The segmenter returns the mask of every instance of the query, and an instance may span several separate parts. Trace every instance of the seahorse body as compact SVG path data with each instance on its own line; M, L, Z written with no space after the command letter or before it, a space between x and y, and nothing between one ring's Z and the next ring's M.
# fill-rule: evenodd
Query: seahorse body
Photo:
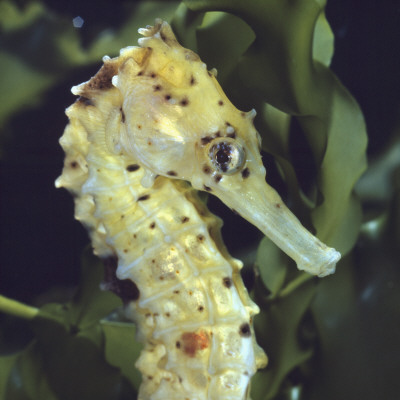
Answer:
M266 355L256 343L252 326L252 318L259 310L249 297L240 277L241 262L229 256L220 236L221 220L210 213L195 189L212 192L271 237L298 261L299 267L321 275L331 273L340 255L320 242L305 230L284 205L276 192L265 183L265 172L259 153L259 137L252 123L255 112L245 113L238 111L229 101L215 79L195 53L180 46L167 23L156 19L155 26L139 30L145 37L139 40L139 47L124 48L116 59L104 58L104 65L91 80L72 89L80 97L66 112L70 121L60 141L66 155L63 172L56 182L57 187L65 187L75 195L75 215L88 229L95 252L100 258L117 260L116 274L120 287L125 287L124 298L129 300L127 312L137 324L137 338L146 345L136 364L143 376L138 399L202 400L221 399L248 399L250 379L257 369L266 365Z

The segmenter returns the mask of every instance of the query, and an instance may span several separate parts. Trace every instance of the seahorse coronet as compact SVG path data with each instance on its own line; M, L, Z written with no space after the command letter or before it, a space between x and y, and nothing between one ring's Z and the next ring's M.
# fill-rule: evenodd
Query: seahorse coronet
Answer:
M167 22L157 19L154 25L138 30L144 37L138 40L139 46L125 47L115 59L105 56L99 72L88 81L71 88L78 100L66 110L69 122L60 141L65 157L63 172L56 182L56 187L66 187L74 196L76 218L87 227L95 254L104 259L109 282L104 285L126 299L126 314L137 323L137 339L145 345L136 365L143 375L138 399L244 400L249 398L250 378L267 363L266 355L256 342L253 327L253 318L260 310L250 298L240 276L241 262L230 256L221 238L222 221L211 213L196 191L204 190L216 196L259 228L296 260L299 268L321 276L332 273L340 255L306 231L285 206L279 196L265 181L265 171L260 154L260 137L253 125L255 109L245 113L236 109L198 55L180 45Z

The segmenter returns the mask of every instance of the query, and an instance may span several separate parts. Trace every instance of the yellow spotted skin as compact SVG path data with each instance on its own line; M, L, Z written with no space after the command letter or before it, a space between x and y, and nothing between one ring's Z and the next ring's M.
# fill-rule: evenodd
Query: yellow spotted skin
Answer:
M239 274L241 263L229 256L220 237L221 221L210 213L193 188L186 182L159 176L151 187L144 187L141 183L146 172L141 162L130 155L112 153L106 142L111 117L116 113L120 118L122 97L119 90L98 78L97 84L86 85L84 95L66 111L70 121L60 142L66 154L63 173L57 181L57 186L66 188L75 194L76 218L86 225L91 236L95 253L102 258L118 257L117 277L122 280L131 279L139 289L139 298L127 304L127 312L137 323L139 340L146 345L137 363L143 377L139 399L247 399L249 380L258 368L265 366L266 358L262 350L257 346L252 328L252 318L259 309L250 299ZM108 62L122 65L123 58Z
M229 256L220 235L221 221L211 213L197 195L197 190L205 190L215 195L259 228L296 260L299 268L323 276L332 272L340 255L307 232L285 206L279 196L265 181L265 172L259 152L260 140L252 122L256 112L241 113L228 100L214 76L195 53L179 45L169 25L158 19L154 26L138 30L145 37L139 40L139 46L122 49L119 57L112 59L105 56L103 68L87 82L72 88L73 93L81 97L66 111L69 121L60 142L66 154L63 172L56 182L56 187L64 187L74 194L76 218L88 228L95 253L109 264L112 259L116 264L108 285L127 301L126 312L137 323L137 339L145 345L136 365L143 375L138 399L201 400L248 400L250 380L258 368L264 367L268 360L255 339L252 322L259 309L251 300L240 277L241 262Z

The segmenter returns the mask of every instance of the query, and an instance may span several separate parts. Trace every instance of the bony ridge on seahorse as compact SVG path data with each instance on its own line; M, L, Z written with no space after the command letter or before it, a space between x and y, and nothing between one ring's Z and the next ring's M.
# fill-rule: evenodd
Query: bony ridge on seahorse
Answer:
M253 125L255 111L241 112L233 106L219 85L213 72L209 72L198 56L178 43L169 25L157 19L155 25L138 30L144 37L139 40L139 46L122 49L118 58L103 57L104 65L90 81L74 87L71 91L81 98L66 111L70 121L60 142L66 152L65 169L55 185L65 187L75 194L75 216L89 228L95 253L104 258L116 258L118 263L116 284L121 294L121 280L135 282L137 288L128 295L130 312L137 323L139 339L146 345L137 365L144 377L139 394L139 399L234 399L241 400L249 397L249 380L258 368L265 366L266 358L252 336L252 317L259 309L250 299L240 278L241 263L229 256L220 237L220 221L210 213L192 189L204 190L216 196L259 229L296 261L298 268L319 276L332 274L341 254L328 247L307 231L287 208L277 193L265 181L266 172L260 157L260 138Z

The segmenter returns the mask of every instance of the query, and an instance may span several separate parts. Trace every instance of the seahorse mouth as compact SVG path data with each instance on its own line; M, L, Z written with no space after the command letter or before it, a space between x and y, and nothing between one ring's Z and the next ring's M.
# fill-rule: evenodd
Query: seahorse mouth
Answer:
M301 223L292 212L288 209L276 191L265 182L259 183L255 180L245 188L243 186L228 193L222 191L218 193L214 192L224 203L258 228L280 248L295 261L299 269L321 277L334 273L336 264L341 259L341 254L334 249L327 246L303 227Z

